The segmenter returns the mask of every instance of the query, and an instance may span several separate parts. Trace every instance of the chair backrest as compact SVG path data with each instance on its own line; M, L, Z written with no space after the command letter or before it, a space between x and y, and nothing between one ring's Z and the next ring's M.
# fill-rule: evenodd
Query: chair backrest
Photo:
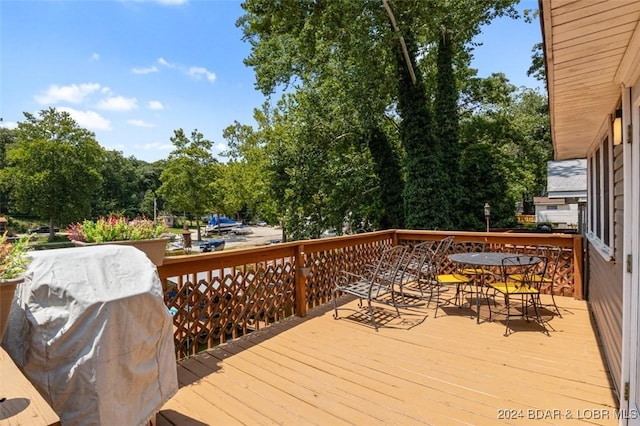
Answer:
M434 249L438 246L439 242L434 240L427 240L417 244L413 248L407 255L407 259L404 280L416 280L429 271L426 270L430 267L427 260L430 259Z
M444 260L445 256L449 253L454 241L454 236L449 236L442 239L438 244L435 249L433 249L432 263L435 267L435 268L439 270Z
M550 283L553 288L553 283L560 260L562 256L563 251L561 247L559 247L548 245L538 245L538 254L547 258L548 264L546 267L545 273L540 275L546 276L545 277L550 279Z
M383 251L377 264L371 279L372 284L376 284L370 290L370 296L375 298L379 294L387 291L393 289L394 285L399 284L401 279L407 256L407 247L403 245L397 245Z
M524 286L539 291L541 283L533 277L542 270L546 270L547 258L543 256L516 255L503 258L501 269L503 282L513 282L516 288ZM517 274L519 277L517 281L510 281L510 276ZM508 285L506 290L508 291L509 287Z

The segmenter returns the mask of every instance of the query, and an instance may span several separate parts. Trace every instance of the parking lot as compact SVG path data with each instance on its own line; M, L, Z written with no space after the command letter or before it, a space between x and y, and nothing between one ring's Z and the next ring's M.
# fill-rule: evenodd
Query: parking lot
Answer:
M225 250L240 248L254 247L267 245L282 238L282 229L268 226L249 226L248 231L240 235L229 232L226 232L219 236L215 233L210 235L207 239L216 239L221 238L225 240ZM196 242L197 236L196 232L192 232L193 250L198 250ZM204 240L204 231L202 234Z

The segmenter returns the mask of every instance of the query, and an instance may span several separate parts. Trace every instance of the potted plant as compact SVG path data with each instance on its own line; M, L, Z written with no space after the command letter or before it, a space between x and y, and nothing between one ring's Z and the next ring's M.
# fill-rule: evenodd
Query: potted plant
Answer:
M14 242L10 242L8 238L7 232L5 232L0 239L0 342L2 341L7 324L13 298L17 284L24 280L24 273L30 260L27 254L28 248L28 242L31 237L27 236L18 239Z
M157 223L143 216L131 219L119 214L112 213L105 217L99 217L96 221L86 220L81 223L70 224L67 228L68 238L78 245L109 244L117 244L132 245L145 252L152 262L158 266L163 264L168 238L162 236L169 230L163 222Z

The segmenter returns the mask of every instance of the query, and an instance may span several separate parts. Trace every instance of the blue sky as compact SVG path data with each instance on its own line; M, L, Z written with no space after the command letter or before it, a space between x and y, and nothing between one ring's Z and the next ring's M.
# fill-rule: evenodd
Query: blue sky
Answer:
M252 112L264 102L263 95L255 90L253 70L244 66L243 60L251 52L235 22L243 13L239 0L73 0L61 1L39 0L0 0L0 115L3 119L2 126L11 127L24 120L23 111L34 113L52 106L69 112L79 125L92 131L102 146L148 162L166 158L173 147L169 140L175 129L182 128L189 134L195 128L215 144L215 153L225 148L221 131L235 120L253 125ZM533 44L540 41L540 25L502 19L491 24L477 39L484 44L476 49L474 65L482 78L494 72L504 72L513 84L539 88L540 83L526 76ZM537 8L537 0L523 0L520 8Z

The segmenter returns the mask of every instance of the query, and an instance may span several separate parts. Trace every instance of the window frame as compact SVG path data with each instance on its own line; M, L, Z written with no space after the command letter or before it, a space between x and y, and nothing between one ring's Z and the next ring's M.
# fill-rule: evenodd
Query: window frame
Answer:
M588 192L588 226L587 239L604 259L609 261L613 261L615 239L614 226L614 167L613 160L614 154L613 145L612 124L611 120L607 120L595 143L587 154Z

